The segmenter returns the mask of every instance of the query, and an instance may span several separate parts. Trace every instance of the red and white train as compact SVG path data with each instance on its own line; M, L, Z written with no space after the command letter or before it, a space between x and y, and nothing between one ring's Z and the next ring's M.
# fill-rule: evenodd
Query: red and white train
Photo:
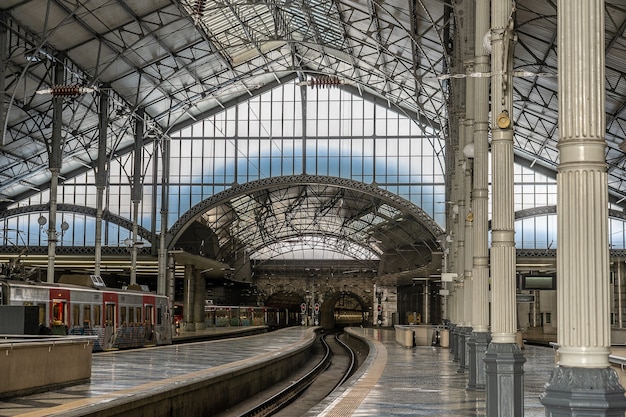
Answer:
M142 290L107 288L100 277L92 275L71 276L62 276L59 283L40 283L16 280L0 280L0 305L39 306L39 322L40 328L51 334L77 334L98 336L93 350L106 350L168 344L172 343L172 318L167 297Z

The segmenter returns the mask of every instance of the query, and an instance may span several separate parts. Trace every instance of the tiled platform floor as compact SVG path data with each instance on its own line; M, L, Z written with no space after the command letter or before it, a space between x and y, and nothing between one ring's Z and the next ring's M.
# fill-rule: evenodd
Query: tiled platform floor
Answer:
M54 391L0 401L0 416L15 416L25 413L37 411L78 400L119 392L145 384L218 366L246 359L288 347L301 341L308 329L303 327L293 327L278 331L234 339L192 343L123 351L101 353L93 355L92 378L89 384L77 385Z
M485 401L485 392L466 391L467 373L457 373L459 366L458 362L453 362L449 349L434 347L415 347L411 349L404 348L395 342L394 330L354 329L354 331L374 340L379 349L379 359L386 360L384 368L375 369L375 362L366 374L360 377L359 382L371 377L370 373L379 374L365 390L357 388L358 384L350 388L337 390L335 401L322 404L307 415L338 417L347 416L360 417L389 416L486 416ZM524 415L528 417L545 416L545 410L538 397L549 377L554 364L554 352L551 348L530 346L526 346L523 352L526 359L524 366Z

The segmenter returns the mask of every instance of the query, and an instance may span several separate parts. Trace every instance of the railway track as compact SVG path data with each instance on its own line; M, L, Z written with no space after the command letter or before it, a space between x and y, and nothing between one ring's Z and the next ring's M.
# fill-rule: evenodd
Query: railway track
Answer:
M328 395L335 389L345 382L358 366L356 354L350 347L339 338L341 333L332 333L320 337L322 349L319 359L315 365L303 375L269 398L253 406L241 413L228 414L240 417L263 417L267 416L286 417L292 417L302 415Z

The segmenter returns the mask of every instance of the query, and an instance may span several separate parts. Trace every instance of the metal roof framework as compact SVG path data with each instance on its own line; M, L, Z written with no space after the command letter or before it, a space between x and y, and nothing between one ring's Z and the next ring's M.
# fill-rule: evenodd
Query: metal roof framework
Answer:
M0 86L4 107L0 115L0 210L47 188L51 177L48 169L49 139L52 134L52 100L49 91L59 85L81 86L81 93L64 99L62 120L63 154L62 180L96 168L98 132L98 91L106 90L111 98L107 158L120 158L134 150L134 120L139 109L145 110L145 143L160 140L206 116L294 77L306 86L327 86L334 83L362 95L376 97L420 123L423 127L444 137L447 133L450 80L469 75L453 73L450 50L455 27L455 2L436 0L407 0L391 2L380 0L48 0L5 0L0 11L0 56L6 57L0 70ZM514 97L515 153L518 162L556 176L558 129L556 23L556 2L541 0L516 0L515 28L516 32ZM619 0L606 0L606 159L609 169L609 190L613 203L626 201L626 147L623 143L626 125L626 6ZM54 79L55 67L64 68L63 80ZM242 205L241 197L230 204L234 210ZM327 199L314 210L322 211ZM266 206L268 217L273 206Z

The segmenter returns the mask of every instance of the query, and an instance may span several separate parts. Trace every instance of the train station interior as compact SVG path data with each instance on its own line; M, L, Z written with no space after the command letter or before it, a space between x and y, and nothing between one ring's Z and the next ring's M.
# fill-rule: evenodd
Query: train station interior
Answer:
M170 308L183 308L181 327L190 332L216 324L219 306L246 306L281 310L286 325L337 327L446 326L469 391L487 391L487 415L521 415L524 355L519 340L552 341L562 358L541 397L548 416L570 408L580 393L599 415L624 415L624 391L608 362L612 345L626 344L626 8L621 0L199 0L3 0L0 9L0 271L3 280L55 283L68 276L96 276L109 288L138 287L169 298ZM510 411L498 398L513 398Z

